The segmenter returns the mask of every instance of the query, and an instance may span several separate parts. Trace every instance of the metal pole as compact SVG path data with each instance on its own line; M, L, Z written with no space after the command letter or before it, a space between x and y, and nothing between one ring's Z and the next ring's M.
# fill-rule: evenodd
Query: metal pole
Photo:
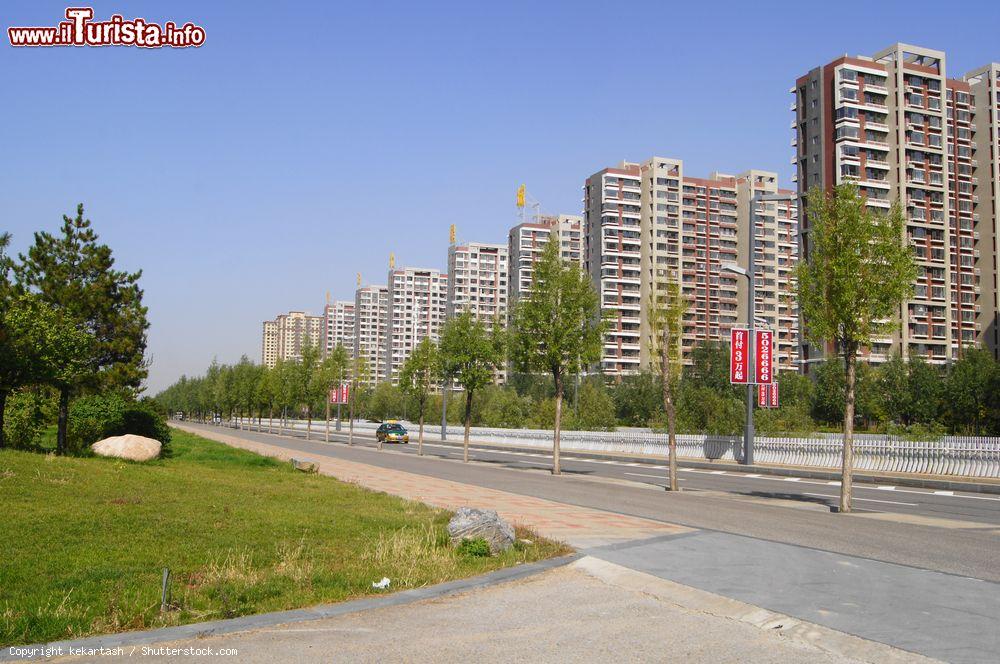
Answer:
M747 308L749 335L748 352L748 361L749 373L755 377L755 255L756 233L755 224L757 197L754 193L752 180L748 177L748 183L750 187L750 201L749 224L750 245L747 275L748 282L747 293ZM753 466L754 419L754 383L748 375L746 398L746 420L744 436L744 445L743 464Z
M341 432L341 398L343 383L343 367L340 367L338 373L338 396L336 414L336 431Z

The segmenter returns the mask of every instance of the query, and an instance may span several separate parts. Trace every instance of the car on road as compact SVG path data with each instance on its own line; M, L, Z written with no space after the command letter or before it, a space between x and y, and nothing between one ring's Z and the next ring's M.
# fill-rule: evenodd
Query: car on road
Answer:
M376 431L376 439L380 442L389 442L408 443L409 439L408 432L403 426L396 422L387 422L380 425Z

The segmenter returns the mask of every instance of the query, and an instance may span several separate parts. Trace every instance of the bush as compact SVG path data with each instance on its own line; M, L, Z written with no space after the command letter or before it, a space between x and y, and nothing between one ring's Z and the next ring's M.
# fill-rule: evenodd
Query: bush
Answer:
M457 552L461 555L468 557L489 557L491 554L489 543L483 538L476 538L472 539L464 539L457 548Z
M7 399L4 418L4 431L6 446L17 449L28 449L35 446L38 438L46 423L46 398L36 390L26 390L10 395Z
M170 431L163 417L149 400L131 401L118 394L85 396L74 401L70 408L67 437L71 449L81 450L104 438L127 434L134 434L156 439L163 444L165 453L170 440Z

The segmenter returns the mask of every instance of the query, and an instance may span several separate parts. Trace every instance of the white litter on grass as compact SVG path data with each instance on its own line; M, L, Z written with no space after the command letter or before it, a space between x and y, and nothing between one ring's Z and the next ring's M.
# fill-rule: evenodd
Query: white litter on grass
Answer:
M387 588L390 584L390 580L388 577L384 577L378 582L373 582L371 586L375 589L383 589Z

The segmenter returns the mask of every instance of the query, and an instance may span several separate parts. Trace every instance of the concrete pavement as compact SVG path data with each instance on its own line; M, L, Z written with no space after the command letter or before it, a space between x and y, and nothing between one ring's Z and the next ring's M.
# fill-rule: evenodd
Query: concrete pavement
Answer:
M712 663L726 662L846 664L856 662L929 662L923 657L797 621L705 593L693 593L679 586L590 557L571 565L509 583L442 598L254 630L248 632L153 644L148 651L138 646L130 660L182 662L204 661L207 652L226 659L263 664L298 661L381 662L391 661L424 662L506 661L513 662L619 661ZM98 658L79 657L71 661L102 661Z

